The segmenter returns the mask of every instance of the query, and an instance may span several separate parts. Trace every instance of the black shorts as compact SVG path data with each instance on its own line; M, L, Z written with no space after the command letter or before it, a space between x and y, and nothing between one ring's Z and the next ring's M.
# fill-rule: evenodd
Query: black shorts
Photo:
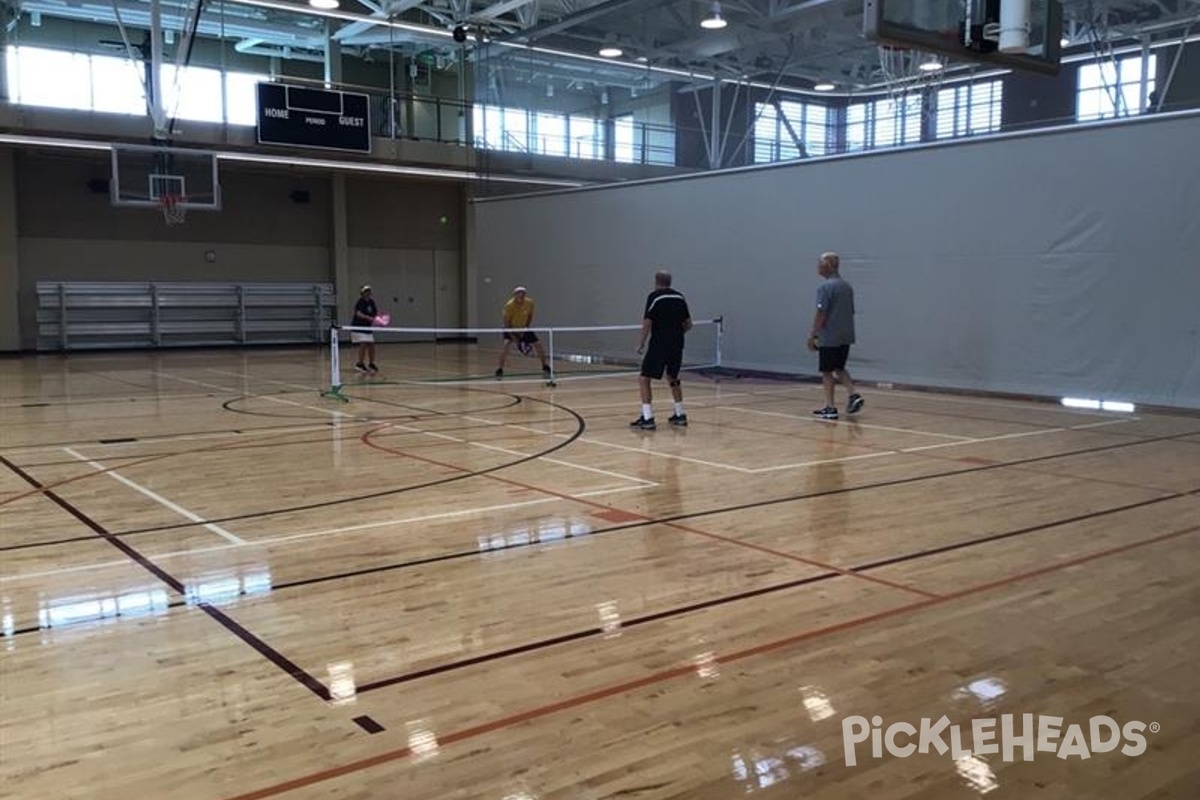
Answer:
M844 345L835 347L819 347L819 372L826 373L844 370L847 362L850 349L850 345Z
M540 341L535 333L531 331L528 331L520 334L508 333L503 334L505 340L519 343L530 344Z
M644 377L654 379L661 379L665 372L669 379L673 380L678 377L682 363L683 345L671 347L650 347L643 358L640 375Z

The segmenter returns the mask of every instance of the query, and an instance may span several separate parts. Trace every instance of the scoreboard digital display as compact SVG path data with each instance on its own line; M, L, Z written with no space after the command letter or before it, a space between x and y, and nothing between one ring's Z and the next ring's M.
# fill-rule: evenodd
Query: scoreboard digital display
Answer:
M371 153L371 131L368 96L364 94L291 86L285 84L264 82L257 85L258 104L257 131L259 144L278 145Z

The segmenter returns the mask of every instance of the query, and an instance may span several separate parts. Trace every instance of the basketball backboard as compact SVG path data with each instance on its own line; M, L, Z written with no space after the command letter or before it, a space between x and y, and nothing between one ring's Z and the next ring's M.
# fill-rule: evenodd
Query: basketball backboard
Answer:
M957 61L972 61L1018 70L1057 74L1060 68L1063 19L1061 3L1056 0L1010 0L975 0L864 0L864 33L868 39L884 44L945 55ZM1008 14L1009 8L1017 8L1015 19L1027 35L1016 35L1021 40L1015 46L1006 41L1001 47L1002 11L1005 31L1013 30ZM1023 11L1025 6L1030 10L1026 17Z
M214 153L208 151L166 147L115 144L112 150L112 176L110 187L112 203L118 206L153 208L162 208L166 199L181 210L219 210L221 205L217 160Z

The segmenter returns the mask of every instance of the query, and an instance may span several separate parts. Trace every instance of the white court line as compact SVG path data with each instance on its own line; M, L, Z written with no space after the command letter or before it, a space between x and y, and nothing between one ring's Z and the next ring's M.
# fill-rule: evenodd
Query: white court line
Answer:
M144 495L174 512L193 522L202 523L202 527L236 544L245 544L246 542L218 525L205 522L203 518L187 509L173 502L145 487L113 471L106 471L108 476ZM73 457L84 462L98 471L104 471L108 468L99 462L90 459L69 447L63 447L64 451Z
M348 418L352 420L358 419L354 415L271 396L251 393L247 395L254 398L320 412L338 418ZM196 380L174 376L164 372L153 372L153 374L172 380L183 382L227 392L245 394L240 390Z
M497 512L567 500L587 498L644 489L644 486L621 486L596 489L563 497L549 497L476 508L382 521L247 541L243 540L238 543L175 551L151 555L155 561L179 557L194 556L248 547L259 547L307 539L359 532L370 529ZM129 565L128 559L103 562L3 577L5 583L51 576Z
M1068 427L1051 428L978 438L967 441L946 443L909 448L899 452L915 452L941 448L1019 438L1093 428L1110 425L1122 424L1135 421L1131 419L1117 419L1115 420L1107 420L1101 423L1090 423Z
M693 463L705 466L733 471L745 474L753 474L754 470L737 466L656 451L627 446L589 438L581 437L577 441L584 443L647 455ZM511 423L491 423L537 434L559 438L569 438L570 435L539 430Z
M753 469L753 473L758 474L790 469L840 463L902 454L904 451L887 450L878 452L826 459L769 466Z
M1127 418L1112 419L1099 422L1083 424L1071 426L1070 430L1081 430L1127 423L1140 420L1140 417L1131 417Z
M532 454L522 452L484 443L471 441L434 431L427 431L400 424L387 424L386 427L405 430L456 443L517 456L530 457ZM641 478L546 457L540 455L537 460L629 481L638 483L644 486L656 485L655 482ZM517 425L461 415L463 419L501 427L509 427L520 430L530 430ZM563 436L560 434L547 434L555 436ZM534 429L534 433L543 433Z
M971 437L919 430L878 425L855 422L856 427L894 432L965 441L972 440ZM723 410L741 413L748 413L786 418L824 424L837 424L838 420L827 420L812 416L807 416L742 408L734 406L718 406L716 410Z

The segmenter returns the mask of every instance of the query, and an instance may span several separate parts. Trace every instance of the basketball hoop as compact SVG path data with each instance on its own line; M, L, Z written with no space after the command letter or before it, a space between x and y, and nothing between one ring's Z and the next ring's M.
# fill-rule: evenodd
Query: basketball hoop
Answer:
M878 48L880 74L886 87L889 99L898 106L910 108L912 103L918 103L943 83L946 64L946 58L907 48L880 44Z
M158 199L158 204L167 225L175 225L183 223L186 218L186 196L177 194L168 193L161 195Z

